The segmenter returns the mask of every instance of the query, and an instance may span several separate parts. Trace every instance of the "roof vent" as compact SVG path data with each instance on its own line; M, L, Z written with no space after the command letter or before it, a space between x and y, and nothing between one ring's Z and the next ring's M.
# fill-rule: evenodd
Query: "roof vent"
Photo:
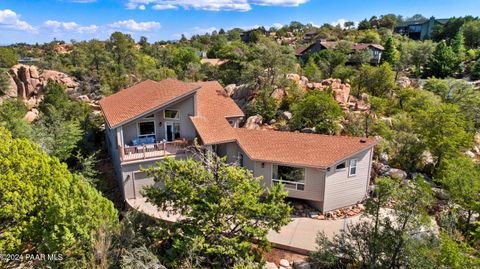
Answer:
M364 138L361 138L360 141L360 143L365 143L368 141Z

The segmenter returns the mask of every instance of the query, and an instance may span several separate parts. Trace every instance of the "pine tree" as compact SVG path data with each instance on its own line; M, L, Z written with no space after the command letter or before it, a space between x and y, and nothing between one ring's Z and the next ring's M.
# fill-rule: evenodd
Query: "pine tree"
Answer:
M429 63L427 64L426 73L425 73L427 77L432 77L442 78L449 77L453 76L458 69L458 65L459 61L457 56L454 52L451 47L447 45L445 41L441 41L437 46L435 50L429 60Z
M480 80L480 58L479 58L474 66L472 71L471 74L471 79L474 80Z
M463 61L465 58L465 54L464 37L463 30L459 30L455 37L455 38L453 42L452 47L453 52L457 55L459 61Z
M381 58L381 63L383 63L388 62L393 68L397 64L400 58L400 54L396 47L395 40L391 37L390 36L386 42L384 51Z

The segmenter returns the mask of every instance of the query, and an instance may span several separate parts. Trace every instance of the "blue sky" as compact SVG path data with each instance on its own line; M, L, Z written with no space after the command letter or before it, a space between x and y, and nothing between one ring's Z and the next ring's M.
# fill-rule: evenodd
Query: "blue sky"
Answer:
M54 38L67 41L72 39L81 40L94 38L105 39L114 31L128 32L137 39L141 36L146 36L152 41L178 39L182 33L188 36L222 28L229 29L236 27L247 28L258 26L277 26L294 20L319 25L326 23L335 23L343 20L358 21L371 16L392 13L408 16L420 13L425 16L448 17L480 14L480 5L478 0L344 0L340 1L328 0L116 0L0 0L0 44L4 45L17 42L33 43L50 41Z

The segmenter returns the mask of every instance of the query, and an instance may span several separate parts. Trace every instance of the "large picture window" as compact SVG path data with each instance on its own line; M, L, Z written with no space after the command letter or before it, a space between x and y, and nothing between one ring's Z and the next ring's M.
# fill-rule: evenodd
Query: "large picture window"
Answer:
M272 172L272 182L275 184L282 183L286 189L291 189L296 190L303 191L305 187L305 169L303 168L294 167L278 165L273 165Z
M155 123L152 121L148 121L150 122L142 122L138 123L139 137L154 137L155 135Z
M179 118L179 111L177 110L171 110L168 109L164 110L164 118L167 119L171 119L178 120Z

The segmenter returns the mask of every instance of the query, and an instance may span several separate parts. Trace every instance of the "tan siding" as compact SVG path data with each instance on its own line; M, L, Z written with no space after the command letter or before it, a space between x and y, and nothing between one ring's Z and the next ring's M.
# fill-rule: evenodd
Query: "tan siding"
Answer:
M371 163L371 154L372 150L370 149L357 154L349 159L345 160L347 166L345 170L341 171L335 171L335 167L332 167L330 171L327 174L325 188L324 211L327 211L355 204L361 201L365 198L369 179L369 174ZM352 159L358 159L357 168L357 172L356 176L348 177L349 162Z
M188 139L194 139L196 136L196 131L189 117L194 114L194 106L193 97L189 97L189 98L172 105L165 109L171 109L178 110L180 114L179 120L165 120L163 114L163 109L154 112L154 119L156 132L156 136L157 142L165 138L165 121L174 122L180 122L180 128L181 136ZM146 121L150 121L153 119L139 119L124 125L123 128L124 141L126 144L130 144L132 140L138 136L137 126L139 122ZM160 121L163 124L160 127Z
M290 197L309 200L314 201L323 201L323 194L324 186L325 172L319 169L313 168L305 168L305 191L292 190L288 190L288 196Z

